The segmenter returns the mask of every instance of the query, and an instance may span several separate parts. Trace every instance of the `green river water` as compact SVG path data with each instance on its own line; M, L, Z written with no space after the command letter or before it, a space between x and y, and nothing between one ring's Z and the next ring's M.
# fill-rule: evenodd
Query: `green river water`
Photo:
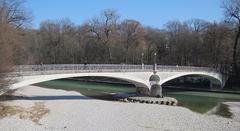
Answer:
M163 91L163 95L176 98L178 101L178 106L182 106L187 108L195 112L201 113L204 114L214 114L229 118L233 117L232 116L231 112L229 110L228 106L222 102L240 101L240 94L221 93L205 92L197 91L175 90L169 90L169 89ZM136 90L134 86L130 85L112 84L103 83L91 82L84 82L73 80L64 79L62 80L57 80L49 81L37 84L36 85L41 87L57 89L61 89L73 91L77 91L84 95L95 98L107 100L112 100L114 94L119 93L135 93Z

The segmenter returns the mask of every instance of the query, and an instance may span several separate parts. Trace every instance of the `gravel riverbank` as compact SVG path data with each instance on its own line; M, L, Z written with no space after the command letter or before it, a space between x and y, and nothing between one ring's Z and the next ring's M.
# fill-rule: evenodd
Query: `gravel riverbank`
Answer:
M204 131L209 130L216 131L214 130L223 131L229 130L238 131L240 128L240 118L239 103L227 103L234 114L234 116L239 116L231 119L221 117L214 115L204 115L193 112L186 108L175 106L158 105L135 103L127 103L107 101L92 99L88 97L84 96L77 92L43 88L35 86L29 86L16 90L15 95L28 96L21 99L9 101L2 101L0 103L7 106L2 107L11 107L14 109L18 107L15 114L9 114L6 116L0 118L0 124L1 130L8 131L20 130L27 131L60 130L73 131L77 130L96 131L120 131L124 130L131 131L143 131L147 130L151 131L172 130L195 131L200 130ZM34 111L36 103L41 106L42 110ZM22 113L27 113L30 115L22 115ZM36 117L38 121L32 120Z

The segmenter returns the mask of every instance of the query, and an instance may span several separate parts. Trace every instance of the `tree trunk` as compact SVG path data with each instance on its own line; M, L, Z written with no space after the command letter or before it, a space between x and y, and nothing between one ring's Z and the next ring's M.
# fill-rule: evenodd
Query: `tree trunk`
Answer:
M108 51L108 55L110 64L112 64L112 56L110 47L107 47Z
M129 48L127 44L126 49L125 60L125 64L128 64L128 52Z

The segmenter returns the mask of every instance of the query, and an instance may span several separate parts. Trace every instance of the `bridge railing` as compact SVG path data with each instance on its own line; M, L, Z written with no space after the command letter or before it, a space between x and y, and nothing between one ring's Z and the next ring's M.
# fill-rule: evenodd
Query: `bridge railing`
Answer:
M15 71L18 72L38 71L46 71L63 70L83 70L81 71L88 70L92 70L96 71L97 69L98 71L113 70L121 71L128 70L135 70L142 69L141 65L113 65L103 64L105 65L99 64L90 64L86 65L82 64L63 64L56 64L50 65L50 64L48 65L20 65L15 67Z
M175 72L191 72L198 71L213 72L218 72L216 69L207 67L203 67L187 66L169 66L161 65L157 65L157 71L158 71L162 72L160 71Z
M142 71L142 69L141 65L113 65L103 64L105 65L99 64L90 64L86 65L82 64L52 64L54 65L48 64L50 65L23 65L15 66L15 74L18 73L23 75L40 74L50 74L65 73L92 72L120 72L133 71L131 72L138 71ZM144 71L146 71L145 69Z
M143 72L152 71L153 69L153 65L143 65L145 66L140 65L136 65L118 64L46 64L42 65L19 65L14 67L15 69L15 74L27 75L42 74L50 74L67 73L71 73L90 72L140 72L138 71ZM157 67L157 71L160 72L188 72L199 71L214 72L218 72L212 68L203 67L183 66L174 66L158 65Z

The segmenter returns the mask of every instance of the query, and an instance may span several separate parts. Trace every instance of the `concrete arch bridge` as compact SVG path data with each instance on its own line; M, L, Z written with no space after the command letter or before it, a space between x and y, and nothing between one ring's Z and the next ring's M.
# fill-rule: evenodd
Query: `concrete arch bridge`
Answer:
M20 65L15 67L15 72L9 74L16 79L16 83L12 84L9 88L14 89L20 88L25 86L42 82L47 81L65 78L77 77L96 76L107 77L114 78L122 80L127 81L133 84L137 87L137 94L144 95L149 94L150 86L149 78L153 73L153 65L136 65L114 64L90 64L86 65L82 64L53 64L49 65ZM222 76L222 74L211 68L202 67L180 66L163 66L159 65L155 67L158 74L160 78L160 83L161 85L173 79L188 75L197 75L205 77L209 79L211 83L220 85L220 88L224 86L225 82Z

